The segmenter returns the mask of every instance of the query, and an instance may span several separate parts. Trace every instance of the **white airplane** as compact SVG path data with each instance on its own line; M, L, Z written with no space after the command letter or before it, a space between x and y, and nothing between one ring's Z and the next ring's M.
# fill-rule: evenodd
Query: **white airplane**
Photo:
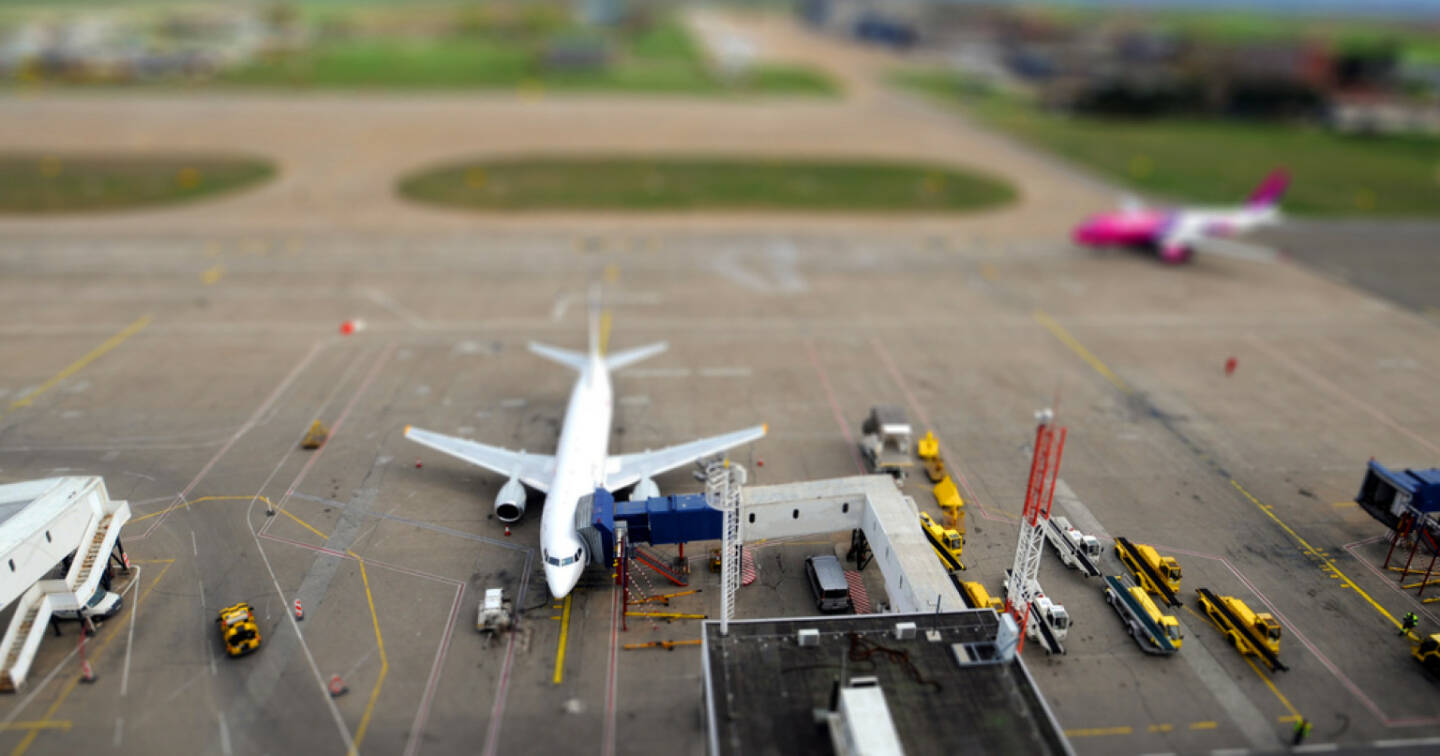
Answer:
M662 353L669 345L663 342L603 356L599 346L598 310L591 306L588 354L530 342L529 349L536 354L574 369L579 374L569 400L555 456L514 451L407 426L405 438L508 477L495 500L495 514L502 522L515 522L523 516L526 504L525 486L546 494L541 526L541 549L547 583L553 598L566 596L579 581L589 557L576 528L575 515L579 500L600 487L612 492L635 485L631 498L647 498L660 495L654 476L765 436L768 426L762 425L654 451L610 456L608 451L613 405L610 372Z

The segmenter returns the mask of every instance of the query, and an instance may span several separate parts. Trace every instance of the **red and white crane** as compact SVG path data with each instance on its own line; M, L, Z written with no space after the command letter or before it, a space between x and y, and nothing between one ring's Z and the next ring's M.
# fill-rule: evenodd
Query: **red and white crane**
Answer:
M1062 607L1047 600L1038 582L1038 574L1067 430L1063 427L1055 428L1053 412L1047 409L1037 412L1036 437L1014 563L1007 577L1005 611L1013 616L1020 631L1019 651L1027 635L1039 636L1049 652L1063 652L1058 643L1068 628L1068 616ZM1045 616L1031 618L1032 609ZM1032 618L1037 623L1033 626L1028 625Z

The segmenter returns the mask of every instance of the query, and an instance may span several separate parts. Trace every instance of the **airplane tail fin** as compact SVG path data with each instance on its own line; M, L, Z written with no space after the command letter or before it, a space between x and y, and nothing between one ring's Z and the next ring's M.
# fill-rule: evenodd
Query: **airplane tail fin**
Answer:
M1254 208L1271 207L1278 203L1288 187L1289 181L1289 174L1282 168L1273 171L1267 176L1251 195L1247 201L1247 207Z
M531 341L528 346L532 353L573 369L579 372L584 372L588 361L587 355L574 351L551 346Z
M668 342L658 342L652 344L616 353L606 357L605 362L608 369L612 371L634 364L665 351L668 347Z

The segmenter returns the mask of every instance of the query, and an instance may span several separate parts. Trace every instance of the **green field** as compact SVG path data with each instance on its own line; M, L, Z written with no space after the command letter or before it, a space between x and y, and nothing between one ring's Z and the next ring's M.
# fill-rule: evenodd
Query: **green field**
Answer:
M549 70L539 61L540 53L531 45L486 38L462 38L419 41L376 39L324 42L305 52L258 61L222 74L220 83L254 87L455 89L460 88L519 88L531 90L601 90L657 93L834 95L839 91L833 80L811 69L758 65L743 80L728 84L712 74L698 54L659 54L638 44L629 54L620 53L609 66L593 70Z
M894 83L959 106L995 131L1038 145L1141 192L1179 201L1210 203L1239 203L1272 167L1285 166L1294 178L1282 207L1289 213L1320 216L1361 215L1416 216L1440 215L1440 140L1421 137L1371 137L1338 135L1322 129L1293 125L1171 118L1133 121L1046 113L1018 97L992 93L947 71L911 71L895 74Z
M1009 185L997 179L943 167L893 163L695 158L575 158L522 159L467 162L426 169L400 181L399 193L416 201L481 210L752 210L775 211L962 212L991 208L1011 202L1017 194Z
M199 155L125 156L78 154L0 154L0 214L41 214L116 210L181 202L230 191L261 182L274 174L274 168L268 162L246 158Z

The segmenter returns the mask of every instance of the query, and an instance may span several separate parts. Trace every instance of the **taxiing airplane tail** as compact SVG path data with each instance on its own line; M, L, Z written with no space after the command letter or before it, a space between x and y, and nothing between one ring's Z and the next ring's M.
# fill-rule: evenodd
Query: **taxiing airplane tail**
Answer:
M1250 196L1246 203L1247 208L1260 208L1271 207L1278 203L1288 187L1289 181L1289 174L1283 169L1276 169L1268 175Z

